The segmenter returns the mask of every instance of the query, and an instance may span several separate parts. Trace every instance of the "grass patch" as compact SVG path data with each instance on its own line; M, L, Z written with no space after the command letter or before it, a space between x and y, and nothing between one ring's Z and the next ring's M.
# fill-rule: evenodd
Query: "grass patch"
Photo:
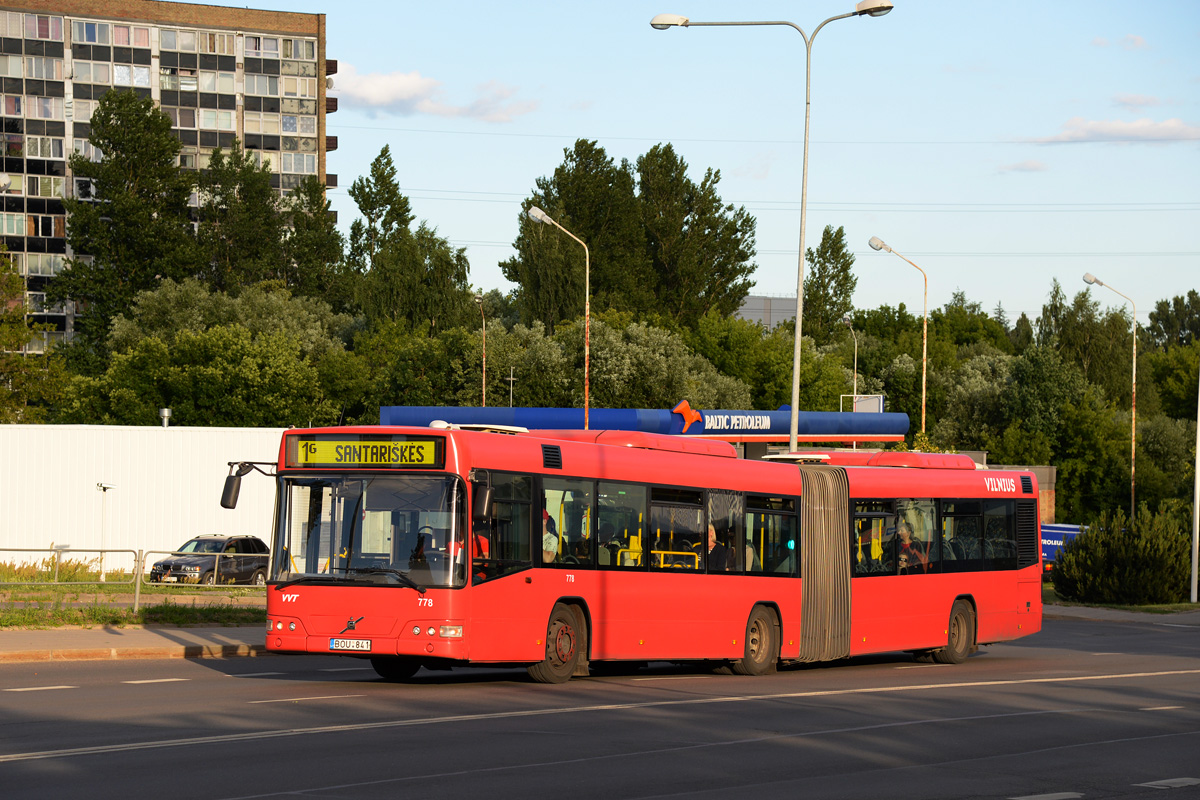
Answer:
M1189 603L1130 605L1085 603L1067 600L1058 595L1050 583L1043 583L1042 596L1044 605L1051 605L1109 609L1140 612L1151 614L1170 614L1200 610L1200 605Z
M45 629L70 626L87 627L145 625L193 626L198 625L265 625L266 615L265 609L251 606L240 606L218 602L190 605L167 602L144 606L135 613L131 608L95 603L74 605L57 601L15 604L7 603L0 605L0 629L9 628Z

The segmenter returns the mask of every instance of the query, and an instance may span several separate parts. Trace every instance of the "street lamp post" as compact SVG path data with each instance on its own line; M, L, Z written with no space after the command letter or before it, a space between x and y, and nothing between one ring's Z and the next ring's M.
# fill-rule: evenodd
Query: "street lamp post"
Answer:
M531 206L526 213L530 218L540 223L553 225L566 234L582 246L585 252L585 361L584 384L584 429L589 430L590 360L590 252L586 243L562 226L539 207Z
M856 4L854 11L826 19L817 26L810 37L795 23L784 21L749 21L697 22L681 15L669 14L658 14L649 23L655 30L665 30L671 27L732 26L789 26L801 34L806 48L805 117L803 141L803 152L797 290L796 325L793 359L793 377L789 437L789 450L794 453L797 449L798 430L799 376L801 356L804 276L805 278L805 236L809 135L810 121L811 53L812 43L820 29L832 21L859 16L879 17L892 11L893 4L887 0L863 0Z
M478 304L481 314L481 339L482 353L481 376L481 407L486 408L486 320L484 312L483 301L482 295L475 295L474 300Z
M928 314L927 307L928 285L927 275L923 269L907 258L897 252L877 237L871 237L869 244L871 248L877 251L882 250L895 254L922 273L924 281L923 302L923 332L922 355L922 396L921 419L921 432L925 434L926 426L926 391Z
M857 398L857 336L852 324L852 319L848 313L842 317L842 322L848 326L852 335L854 341L853 396L855 405Z
M1136 318L1137 314L1136 304L1131 298L1106 284L1089 272L1084 274L1083 278L1084 282L1090 285L1098 285L1109 289L1129 302L1133 309L1132 332L1132 360L1131 417L1131 495L1130 499L1131 505L1130 519L1133 520L1136 512L1135 495L1135 467L1136 445L1136 383L1137 365Z

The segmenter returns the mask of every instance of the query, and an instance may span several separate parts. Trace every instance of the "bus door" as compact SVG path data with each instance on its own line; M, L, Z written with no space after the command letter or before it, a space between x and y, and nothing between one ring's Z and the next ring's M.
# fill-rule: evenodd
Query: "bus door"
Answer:
M844 469L818 465L799 467L802 485L801 502L801 626L799 659L803 661L823 661L848 657L850 653L851 611L850 578L850 555L846 544L849 538L849 482Z

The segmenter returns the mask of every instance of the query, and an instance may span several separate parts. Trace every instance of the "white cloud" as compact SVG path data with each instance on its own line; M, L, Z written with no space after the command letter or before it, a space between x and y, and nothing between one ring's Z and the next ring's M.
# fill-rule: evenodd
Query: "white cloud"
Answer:
M1144 49L1148 47L1146 40L1141 36L1131 34L1122 37L1119 43L1122 48L1128 50L1133 50ZM1104 37L1095 37L1091 43L1093 46L1102 47L1108 47L1112 45L1111 41Z
M1190 125L1176 118L1158 122L1148 119L1132 121L1120 121L1086 120L1081 117L1074 117L1063 124L1063 131L1055 136L1033 138L1025 141L1046 144L1092 142L1120 142L1124 143L1190 141L1200 140L1200 126Z
M1002 165L996 170L1000 173L1015 172L1043 172L1049 168L1043 162L1035 160L1026 160L1014 164L1006 165Z
M1150 96L1140 95L1118 95L1113 98L1115 104L1126 109L1134 111L1144 108L1158 106L1162 104L1158 98Z
M418 72L371 73L360 75L354 66L343 62L335 81L335 90L340 100L348 107L371 109L403 116L422 114L446 117L463 117L492 122L508 122L517 116L531 112L538 107L535 101L512 101L517 89L492 82L476 87L477 98L464 105L449 104L442 100L442 82L422 75Z

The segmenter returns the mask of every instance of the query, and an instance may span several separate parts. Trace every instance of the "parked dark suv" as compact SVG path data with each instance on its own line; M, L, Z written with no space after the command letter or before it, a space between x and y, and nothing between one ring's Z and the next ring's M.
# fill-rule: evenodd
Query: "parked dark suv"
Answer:
M256 537L241 535L202 535L189 540L173 554L155 563L150 572L151 582L219 584L244 584L265 585L269 560L269 550L266 544Z

